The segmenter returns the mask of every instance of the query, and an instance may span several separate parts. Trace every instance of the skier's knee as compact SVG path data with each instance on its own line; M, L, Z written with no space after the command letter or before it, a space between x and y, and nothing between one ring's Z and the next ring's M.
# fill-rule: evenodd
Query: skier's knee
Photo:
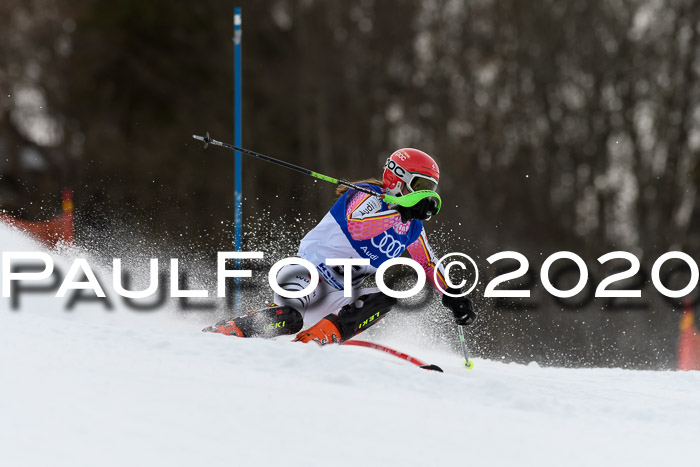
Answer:
M292 264L283 267L278 273L276 280L280 288L286 291L293 292L299 292L310 286L310 275L304 266L296 264ZM318 292L316 287L312 292L305 296L294 298L290 298L275 294L274 297L275 303L290 306L304 313L309 306L317 297Z

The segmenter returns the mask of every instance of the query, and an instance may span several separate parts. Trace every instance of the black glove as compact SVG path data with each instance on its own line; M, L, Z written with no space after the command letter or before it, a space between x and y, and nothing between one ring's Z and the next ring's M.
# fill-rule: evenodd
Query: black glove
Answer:
M476 321L477 317L471 300L467 297L451 297L445 294L442 297L442 304L451 310L455 319L455 323L458 325L471 325ZM454 294L460 293L461 292L457 289L448 288L446 292Z
M402 222L406 222L413 219L426 220L436 213L438 209L436 201L430 198L424 198L424 199L412 206L411 207L397 206L396 209L401 215Z

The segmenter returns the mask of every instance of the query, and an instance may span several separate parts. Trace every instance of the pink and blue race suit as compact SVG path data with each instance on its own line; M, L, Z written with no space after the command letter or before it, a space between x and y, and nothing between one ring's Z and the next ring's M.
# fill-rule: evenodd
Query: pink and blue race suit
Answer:
M304 314L304 321L308 324L313 324L329 313L335 312L345 305L353 302L358 296L378 292L378 289L359 288L365 278L374 273L381 264L408 251L411 257L423 267L428 281L435 287L435 275L443 290L447 288L442 267L434 275L436 259L428 243L423 223L417 219L402 223L400 214L377 197L350 189L341 196L315 228L302 239L297 255L315 265L321 278L318 286L312 294L298 299L290 299L275 295L275 303L292 306ZM291 265L280 270L277 280L281 287L288 290L303 290L309 283L309 274L303 266ZM343 297L343 269L339 266L330 266L326 264L328 258L367 258L371 264L364 266L353 266L353 297ZM359 184L378 193L382 192L379 186L367 184Z

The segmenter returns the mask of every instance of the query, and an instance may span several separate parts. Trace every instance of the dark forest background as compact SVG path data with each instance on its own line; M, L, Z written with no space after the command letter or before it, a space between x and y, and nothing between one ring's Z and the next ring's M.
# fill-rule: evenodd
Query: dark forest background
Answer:
M645 272L664 251L681 250L696 258L700 252L699 158L700 142L700 6L694 0L533 1L514 0L470 1L362 0L355 2L302 0L236 1L243 9L243 146L331 175L352 179L379 176L384 159L398 147L418 147L434 156L442 168L440 192L445 204L440 217L428 225L437 252L462 251L476 258L488 281L496 273L484 259L497 251L514 250L526 255L535 274L544 258L557 250L571 250L588 261L593 285L612 270L598 265L596 258L609 251L627 250L640 257ZM233 247L233 154L218 148L205 150L190 137L208 130L218 140L233 141L233 2L215 0L185 1L1 0L0 9L0 207L24 219L46 219L60 210L60 189L66 185L75 191L78 242L89 243L96 238L108 243L134 232L166 248L177 246L205 255ZM662 299L642 274L635 281L644 287L642 300L556 301L543 293L534 276L533 299L515 303L480 299L486 279L475 296L483 318L470 339L480 354L493 358L559 364L673 368L680 303ZM244 231L297 240L333 203L333 187L248 158L244 162ZM668 262L669 283L687 284L687 268ZM447 326L449 321L442 311L437 324Z

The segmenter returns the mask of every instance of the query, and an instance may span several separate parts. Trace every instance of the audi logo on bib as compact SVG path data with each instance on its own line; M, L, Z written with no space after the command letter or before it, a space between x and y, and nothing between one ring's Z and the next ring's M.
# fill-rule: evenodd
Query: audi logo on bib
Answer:
M372 245L376 247L381 252L386 255L390 258L394 258L400 255L405 249L405 245L393 237L387 232L385 231L383 236L379 241L377 237L372 238L371 241Z

